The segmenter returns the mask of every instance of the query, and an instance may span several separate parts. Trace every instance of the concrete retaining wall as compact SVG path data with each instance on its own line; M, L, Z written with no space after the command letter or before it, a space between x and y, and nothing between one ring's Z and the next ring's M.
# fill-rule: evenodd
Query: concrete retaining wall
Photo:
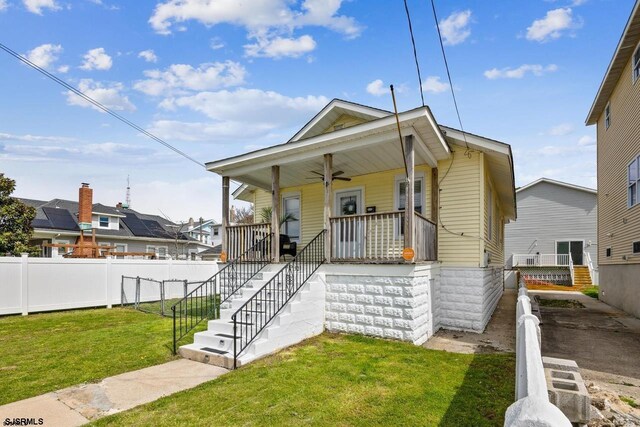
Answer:
M621 309L637 317L640 317L640 282L637 277L640 277L640 264L630 264L626 265L600 265L599 270L599 299L606 303Z
M440 277L440 321L443 328L482 332L486 326L502 294L503 288L503 267L473 268L442 267Z
M321 270L327 285L326 328L330 331L355 333L408 341L418 344L425 342L438 329L439 298L435 297L439 272L439 264L419 265L333 265L324 265Z

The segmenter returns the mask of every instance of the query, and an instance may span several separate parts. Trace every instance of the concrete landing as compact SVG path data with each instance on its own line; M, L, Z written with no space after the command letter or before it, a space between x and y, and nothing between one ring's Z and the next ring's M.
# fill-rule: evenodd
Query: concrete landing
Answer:
M180 391L192 388L200 384L214 379L228 372L227 369L183 359L182 359L107 378L96 384L82 384L32 398L0 406L0 420L19 418L33 418L37 420L42 418L44 426L69 427L82 425L96 419L132 408Z

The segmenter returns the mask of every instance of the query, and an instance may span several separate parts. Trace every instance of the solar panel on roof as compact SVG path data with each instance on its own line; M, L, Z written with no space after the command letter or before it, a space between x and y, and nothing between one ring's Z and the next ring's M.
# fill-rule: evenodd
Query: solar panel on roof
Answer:
M49 221L54 228L68 230L79 230L78 226L71 214L65 209L46 207L42 207L43 211L46 215Z
M173 236L162 227L157 221L153 220L145 220L141 220L148 230L152 232L155 237L164 238L173 238L176 236Z
M154 233L149 230L145 225L138 217L131 213L127 213L125 218L122 218L122 220L135 236L140 237L154 237Z

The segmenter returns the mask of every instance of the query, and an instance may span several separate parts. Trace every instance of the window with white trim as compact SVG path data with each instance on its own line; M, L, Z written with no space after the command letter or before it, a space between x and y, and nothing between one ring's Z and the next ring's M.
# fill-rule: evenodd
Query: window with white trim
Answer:
M395 181L395 194L396 210L403 211L406 209L406 203L407 195L406 190L407 188L406 177L402 176L403 177L397 177ZM424 193L424 176L414 176L414 210L416 213L423 214L423 208L425 196ZM404 215L397 224L396 229L396 234L398 237L404 235Z
M634 53L632 61L632 70L633 82L635 85L635 83L640 75L640 44L638 44Z
M605 130L609 128L611 124L611 109L610 102L606 104L605 111L605 120L604 118L605 124Z
M638 156L629 164L628 169L628 208L632 207L639 203L640 189L640 156Z
M99 216L99 227L102 228L109 228L109 217L105 216Z
M300 242L300 197L299 193L294 195L287 195L282 198L283 214L296 219L290 219L282 225L282 233L288 235L291 241L296 242Z

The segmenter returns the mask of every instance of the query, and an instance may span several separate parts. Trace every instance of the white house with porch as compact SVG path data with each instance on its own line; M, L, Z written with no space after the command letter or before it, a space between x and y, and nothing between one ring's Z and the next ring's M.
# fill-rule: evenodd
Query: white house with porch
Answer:
M195 334L195 342L179 348L184 357L225 365L244 363L328 329L410 341L419 345L441 328L483 331L503 291L504 224L516 217L513 159L509 145L438 124L428 107L420 107L397 114L337 99L327 105L286 143L207 163L207 169L222 176L223 250L228 262L219 275L204 286L199 298L214 293L222 302L219 318L209 322L207 331ZM229 226L230 179L243 184L233 197L253 203L256 212L271 207L271 222ZM190 302L176 308L180 317ZM189 328L180 328L177 341ZM282 222L283 213L295 220Z

